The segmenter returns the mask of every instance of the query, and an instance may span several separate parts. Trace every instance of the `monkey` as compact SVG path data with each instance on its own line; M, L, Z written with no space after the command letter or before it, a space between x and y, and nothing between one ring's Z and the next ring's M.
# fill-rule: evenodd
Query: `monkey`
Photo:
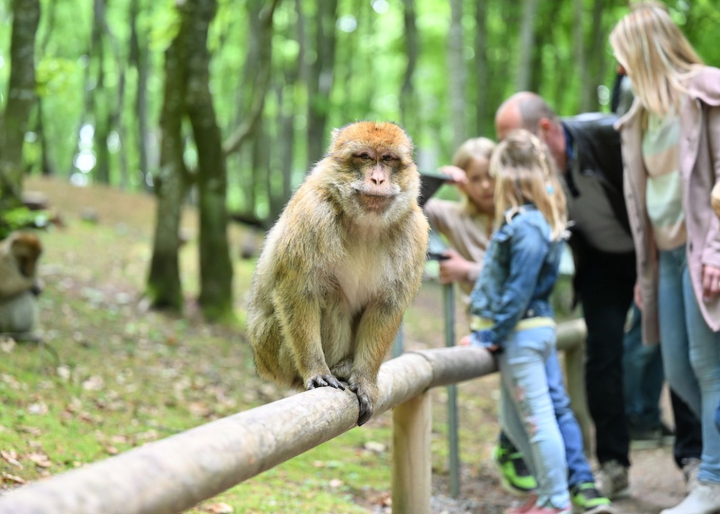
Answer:
M0 336L9 336L18 341L40 341L36 331L38 324L38 313L36 297L41 292L41 285L37 275L37 263L42 251L42 246L37 236L24 232L14 232L0 242Z
M287 386L310 389L327 386L344 390L346 384L359 400L358 425L362 425L372 416L378 398L377 377L380 367L398 332L404 312L421 285L429 232L428 222L417 203L420 189L419 173L412 157L412 142L403 129L394 123L361 121L333 130L330 146L324 158L315 165L288 203L266 239L254 273L247 313L248 336L259 376Z

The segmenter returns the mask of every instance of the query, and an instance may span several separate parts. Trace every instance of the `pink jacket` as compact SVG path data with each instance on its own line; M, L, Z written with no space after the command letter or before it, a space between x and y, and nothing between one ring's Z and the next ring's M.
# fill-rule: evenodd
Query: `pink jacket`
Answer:
M685 213L688 239L686 247L689 270L694 291L705 320L714 331L720 331L720 296L705 302L702 292L702 265L710 265L720 268L720 220L711 207L710 199L712 187L720 181L720 69L706 67L687 81L689 93L681 106L680 117L680 170L683 180L683 205ZM636 248L638 277L643 303L643 341L654 344L660 340L657 306L658 294L658 269L657 254L647 214L645 196L647 175L641 153L642 131L641 123L643 107L637 98L630 111L617 122L616 128L620 131L624 164L624 184L626 203Z

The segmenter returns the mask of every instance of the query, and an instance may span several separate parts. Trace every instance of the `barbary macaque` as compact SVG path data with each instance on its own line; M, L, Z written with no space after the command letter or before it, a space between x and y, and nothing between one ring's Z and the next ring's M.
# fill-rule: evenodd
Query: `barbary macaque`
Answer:
M0 242L0 337L9 336L19 341L37 341L39 337L36 331L38 314L37 310L36 297L40 290L40 283L37 277L37 262L42 252L42 247L39 239L33 234L21 232L15 232Z
M269 233L255 271L248 312L248 333L259 375L285 385L309 389L325 386L344 389L344 381L359 399L359 426L372 416L378 398L377 375L383 359L396 337L404 312L421 285L428 237L428 223L417 203L420 185L419 173L413 160L411 140L399 126L388 122L358 122L334 131L330 148L324 159L317 163L290 201L276 224Z

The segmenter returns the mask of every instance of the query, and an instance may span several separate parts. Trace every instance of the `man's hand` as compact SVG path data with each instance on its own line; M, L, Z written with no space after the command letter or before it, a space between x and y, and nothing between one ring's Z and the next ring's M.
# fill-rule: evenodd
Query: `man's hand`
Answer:
M467 280L468 274L471 268L471 263L462 257L459 253L452 249L449 249L443 253L447 258L447 259L439 261L439 279L442 284L450 284L459 281Z
M710 299L716 297L720 292L720 269L709 265L704 265L702 274L703 292L703 297L706 299Z
M440 173L447 175L451 177L449 183L457 185L463 185L468 183L466 172L460 168L455 166L444 166L439 169Z
M634 301L638 309L642 311L644 306L640 287L639 283L636 282L635 286L634 287Z

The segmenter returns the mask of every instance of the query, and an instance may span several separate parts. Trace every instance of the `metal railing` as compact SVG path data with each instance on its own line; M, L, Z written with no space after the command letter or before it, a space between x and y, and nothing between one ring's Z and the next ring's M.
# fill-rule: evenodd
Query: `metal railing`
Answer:
M99 462L24 486L0 497L0 514L123 513L175 513L191 507L348 431L357 425L358 403L354 394L329 388L319 388L221 419ZM492 356L483 349L454 347L406 353L383 364L378 379L380 392L376 415L394 407L393 424L392 508L395 513L429 514L431 487L431 415L430 388L454 384L494 372L496 367ZM584 322L579 320L558 326L558 347L581 350L585 332ZM574 375L582 374L581 359L580 368L567 374L571 390ZM576 362L577 358L567 359L565 363Z

